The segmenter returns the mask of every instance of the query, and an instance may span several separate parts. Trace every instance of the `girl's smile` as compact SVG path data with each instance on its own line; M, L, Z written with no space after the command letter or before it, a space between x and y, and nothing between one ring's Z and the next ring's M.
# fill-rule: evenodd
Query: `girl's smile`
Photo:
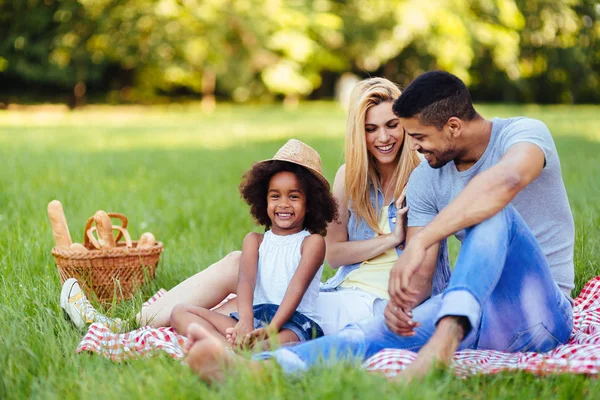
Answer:
M304 220L306 213L306 196L298 179L294 173L287 171L283 171L276 174L271 177L267 194L267 213L271 222L271 228L272 232L278 235L287 235L297 233L304 229Z
M293 215L292 213L286 212L278 212L274 214L280 219L288 219L292 217Z

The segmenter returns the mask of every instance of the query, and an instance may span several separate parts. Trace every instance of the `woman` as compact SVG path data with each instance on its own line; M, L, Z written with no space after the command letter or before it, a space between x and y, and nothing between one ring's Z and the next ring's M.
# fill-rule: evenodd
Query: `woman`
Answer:
M387 292L390 271L402 250L405 237L405 217L407 209L403 208L404 196L403 190L411 173L420 161L416 152L409 150L405 143L408 138L392 110L392 103L401 93L396 85L384 78L369 78L358 83L351 94L345 141L345 156L346 164L340 167L334 180L333 193L339 205L339 219L330 225L326 239L327 251L326 260L331 267L338 270L335 276L322 285L318 303L325 333L330 334L350 323L369 317L383 314L389 296ZM439 262L433 278L432 293L436 294L442 291L449 279L448 263ZM445 249L439 253L443 257L447 257Z
M407 137L392 110L392 103L401 93L396 85L384 78L369 78L358 83L352 92L347 123L345 145L346 164L339 168L333 184L333 194L339 204L339 218L328 227L326 260L331 267L338 270L335 276L322 285L316 311L321 315L323 331L327 334L335 332L349 323L383 313L389 298L387 292L389 272L402 250L405 237L405 216L407 209L402 207L404 199L403 190L412 171L419 163L419 157L405 145ZM220 303L227 295L236 291L240 252L233 252L218 262L181 283L137 315L140 325L167 326L173 307L178 304L191 304L209 309ZM432 277L432 295L442 292L450 277L446 248L441 248L436 269ZM64 301L68 315L85 314L86 323L100 317L79 294L78 302ZM64 298L69 299L79 292L78 285L72 283L62 290ZM227 315L237 309L235 299L218 308L219 312Z

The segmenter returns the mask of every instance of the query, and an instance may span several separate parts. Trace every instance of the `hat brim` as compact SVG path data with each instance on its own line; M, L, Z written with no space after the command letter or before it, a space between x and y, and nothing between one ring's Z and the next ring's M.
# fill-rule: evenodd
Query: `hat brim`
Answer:
M326 178L322 174L322 173L315 169L299 162L294 161L285 159L272 158L256 162L255 165L258 164L277 161L281 162L285 162L298 165L306 169L319 179L320 182L323 183L327 190L331 190L330 184Z

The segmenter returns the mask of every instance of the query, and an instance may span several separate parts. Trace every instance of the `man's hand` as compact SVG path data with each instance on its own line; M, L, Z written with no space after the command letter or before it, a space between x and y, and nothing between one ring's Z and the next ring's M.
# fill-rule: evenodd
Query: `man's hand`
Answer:
M411 279L415 273L421 266L425 260L426 253L426 249L419 241L416 236L408 244L390 272L389 288L388 289L390 296L390 302L399 307L406 312L408 312L417 305L420 293L414 289L410 287L410 283Z
M395 333L402 336L411 336L415 334L414 329L420 325L420 324L412 320L412 310L417 304L420 293L409 286L412 277L425 260L426 250L415 237L411 240L402 253L390 272L389 289L390 299L384 313L386 323L390 330Z
M402 336L412 336L415 334L414 329L422 324L412 320L412 311L406 311L392 302L393 301L389 301L386 307L384 314L387 326L393 332Z

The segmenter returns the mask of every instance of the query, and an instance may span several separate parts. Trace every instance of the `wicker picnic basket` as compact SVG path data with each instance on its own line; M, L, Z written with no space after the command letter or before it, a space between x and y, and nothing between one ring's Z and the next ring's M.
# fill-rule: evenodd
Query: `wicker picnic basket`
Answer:
M124 215L117 213L107 213L112 218L119 218L122 222L122 226L111 227L119 232L116 238L116 247L110 248L101 248L93 234L96 228L92 226L93 216L88 219L84 232L84 246L89 250L85 253L57 247L52 248L52 254L55 258L59 276L62 284L69 278L76 278L83 288L86 295L97 298L99 302L111 302L114 298L118 301L131 298L136 290L146 281L154 278L160 255L163 250L163 245L160 241L147 248L137 248L137 241L132 241L126 228L128 223L127 219ZM118 242L122 237L126 242Z

